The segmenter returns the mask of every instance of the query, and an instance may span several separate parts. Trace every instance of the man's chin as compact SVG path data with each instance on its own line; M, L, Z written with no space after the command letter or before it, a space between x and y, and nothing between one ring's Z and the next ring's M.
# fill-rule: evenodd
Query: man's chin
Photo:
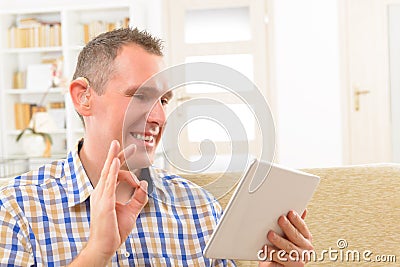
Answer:
M153 161L153 158L145 157L147 156L143 156L137 157L139 156L135 155L126 160L126 164L129 170L132 171L139 169L146 168L152 165Z

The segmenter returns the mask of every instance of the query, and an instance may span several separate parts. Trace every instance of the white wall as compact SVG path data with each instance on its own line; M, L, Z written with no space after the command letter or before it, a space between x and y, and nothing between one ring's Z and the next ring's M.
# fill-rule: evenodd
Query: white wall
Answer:
M338 9L336 0L275 0L274 5L275 60L277 113L275 117L277 126L277 156L280 163L289 167L317 167L337 165L341 165L343 161L343 150L342 143L343 137L341 107L341 94L339 76L339 58Z
M391 109L392 129L392 152L393 162L400 162L400 105L398 105L400 97L400 76L397 74L400 73L400 50L397 48L400 47L400 27L397 26L400 25L400 4L395 5L391 5L388 10L389 20L388 18L389 28L389 34L390 76Z

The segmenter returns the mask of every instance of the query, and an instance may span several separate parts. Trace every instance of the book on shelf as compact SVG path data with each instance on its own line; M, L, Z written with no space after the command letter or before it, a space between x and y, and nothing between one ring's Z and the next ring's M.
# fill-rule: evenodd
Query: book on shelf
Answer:
M15 71L13 74L13 83L12 88L15 89L20 89L25 88L25 72L21 71Z
M31 114L32 110L31 104L27 103L15 103L14 106L15 126L16 131L17 130L21 130L27 127L28 127L31 118Z
M62 46L61 29L61 22L44 22L34 18L25 18L17 21L15 25L10 26L8 30L8 40L9 48L19 48L40 47Z
M120 20L112 22L108 22L100 20L92 21L89 23L83 24L83 32L84 36L83 36L85 44L98 35L105 32L111 31L115 29L121 28L125 28L129 27L129 17L127 17L122 20Z
M40 26L41 23L36 18L32 17L28 17L26 18L21 18L18 20L17 21L17 26L31 26L33 25Z

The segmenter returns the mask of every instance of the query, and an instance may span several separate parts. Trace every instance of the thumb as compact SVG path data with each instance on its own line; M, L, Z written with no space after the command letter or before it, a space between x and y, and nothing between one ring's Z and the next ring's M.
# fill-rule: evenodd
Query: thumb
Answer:
M306 208L301 216L302 219L304 220L307 214L307 210Z
M127 204L131 210L131 212L135 214L137 216L146 204L147 204L148 200L147 189L148 185L147 181L142 180L139 184L139 185L138 189L137 187L130 202Z

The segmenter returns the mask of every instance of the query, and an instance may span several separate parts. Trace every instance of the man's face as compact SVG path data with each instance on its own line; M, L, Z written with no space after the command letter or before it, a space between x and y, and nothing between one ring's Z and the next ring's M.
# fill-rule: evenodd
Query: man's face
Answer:
M169 93L164 95L160 86L157 82L153 82L145 88L139 87L149 78L160 71L162 67L162 57L149 53L136 45L124 46L122 51L115 60L115 71L108 83L104 94L100 96L96 96L100 100L95 102L97 106L95 106L97 117L97 125L102 126L98 130L100 135L104 135L106 144L98 144L108 146L113 139L117 139L124 148L131 144L136 145L136 152L129 165L130 168L142 168L150 165L154 159L155 150L161 138L162 131L166 120L165 107L169 99Z

